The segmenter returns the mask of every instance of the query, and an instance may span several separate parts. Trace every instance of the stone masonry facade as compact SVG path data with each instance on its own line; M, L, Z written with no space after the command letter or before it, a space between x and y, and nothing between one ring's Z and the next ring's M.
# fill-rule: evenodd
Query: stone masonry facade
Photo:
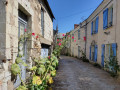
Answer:
M105 63L103 62L108 59L110 55L111 51L114 55L115 56L117 56L117 59L120 66L120 34L120 25L119 27L120 21L120 13L119 9L120 9L119 3L120 5L120 0L103 0L102 2L96 9L86 20L79 24L79 26L75 29L71 31L71 37L73 33L74 35L74 39L77 42L71 41L71 55L77 57L81 57L81 53L79 53L78 46L80 46L80 49L86 54L87 58L91 61L99 64L104 67ZM78 30L80 30L80 39L78 39ZM84 35L86 40L83 40ZM105 26L106 24L106 28ZM80 41L81 40L83 41Z
M54 17L47 1L48 0L0 0L0 90L13 90L14 86L14 84L11 80L10 66L15 62L16 57L18 53L18 34L19 22L18 24L19 16L19 10L23 12L27 17L27 24L26 28L28 32L32 32L41 36L40 41L38 44L40 49L42 48L41 44L43 44L51 46L53 41L53 21ZM31 53L27 55L29 55L27 58L27 64L29 64L29 67L32 67L32 62L30 56L31 55L36 55L40 56L40 53L38 53L33 50L34 48L34 38L30 38L32 39L29 41L30 46L27 48L33 48L28 52ZM41 9L43 9L44 13L44 36L42 36L41 23Z

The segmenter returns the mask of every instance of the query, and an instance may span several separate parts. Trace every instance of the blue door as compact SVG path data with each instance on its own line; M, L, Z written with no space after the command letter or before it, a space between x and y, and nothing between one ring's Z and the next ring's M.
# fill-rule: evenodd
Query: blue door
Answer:
M48 51L50 51L46 48L42 48L41 51L41 58L45 58L48 57Z
M97 57L98 47L99 46L95 45L95 51L94 58L94 62L97 62Z
M105 45L103 43L102 47L102 51L101 58L101 64L103 68L104 66L104 62L105 50Z
M17 54L20 55L24 56L22 58L22 59L25 63L26 61L27 53L26 55L27 51L26 53L27 49L27 44L26 46L27 43L24 39L24 42L19 42L18 45L18 49L21 51ZM19 26L18 31L19 29L18 33L18 37L19 39L21 35L24 35L27 24L28 23L23 20L24 19L19 18L19 23L18 21ZM20 65L21 71L21 76L22 80L25 80L26 76L26 67L22 65ZM16 88L21 84L21 81L18 75L17 78L14 84L15 89Z

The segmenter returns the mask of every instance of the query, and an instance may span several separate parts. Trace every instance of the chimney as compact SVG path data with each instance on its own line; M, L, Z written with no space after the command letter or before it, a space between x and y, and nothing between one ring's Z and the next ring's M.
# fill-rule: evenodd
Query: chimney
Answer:
M74 29L76 29L79 25L80 24L74 24Z

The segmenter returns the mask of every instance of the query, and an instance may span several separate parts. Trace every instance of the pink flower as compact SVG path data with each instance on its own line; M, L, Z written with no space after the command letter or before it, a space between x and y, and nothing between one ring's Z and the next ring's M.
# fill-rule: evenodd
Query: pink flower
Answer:
M39 36L36 36L36 40L38 37Z
M63 36L65 36L64 33Z
M86 37L85 36L83 37L84 41L86 41Z
M71 38L74 39L74 37Z
M70 37L70 35L67 36Z
M52 57L48 56L48 60L49 59Z
M56 40L59 41L59 39Z
M59 43L59 46L61 46L61 43Z
M73 41L76 42L76 40Z
M35 33L32 33L33 36L35 36Z
M25 29L25 32L27 32L27 29Z

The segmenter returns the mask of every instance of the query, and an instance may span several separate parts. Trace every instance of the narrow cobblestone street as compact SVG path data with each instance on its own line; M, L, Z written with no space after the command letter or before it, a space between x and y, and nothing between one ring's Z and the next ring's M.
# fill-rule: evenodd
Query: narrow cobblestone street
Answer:
M54 81L53 90L120 90L120 84L109 75L110 74L106 72L100 69L99 69L88 63L82 62L82 61L72 57L62 56L60 57L62 58L59 63L59 68L57 72L57 76L54 79Z

